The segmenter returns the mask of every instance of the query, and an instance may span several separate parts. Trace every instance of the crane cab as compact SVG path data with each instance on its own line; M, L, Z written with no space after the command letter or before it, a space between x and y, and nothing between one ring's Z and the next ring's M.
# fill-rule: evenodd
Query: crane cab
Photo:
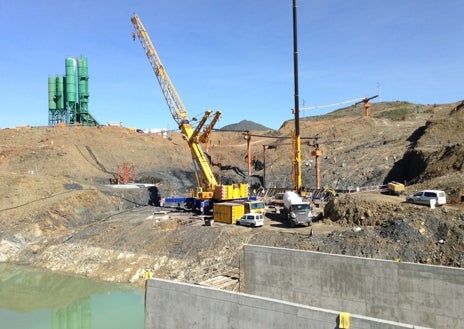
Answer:
M264 213L265 211L265 203L262 201L248 201L244 202L244 209L245 213Z

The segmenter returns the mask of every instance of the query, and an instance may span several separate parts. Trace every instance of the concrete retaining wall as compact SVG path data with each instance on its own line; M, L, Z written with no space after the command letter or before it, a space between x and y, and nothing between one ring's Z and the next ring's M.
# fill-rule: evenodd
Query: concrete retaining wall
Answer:
M146 306L145 329L189 329L193 328L210 329L229 329L233 328L248 329L295 329L299 328L328 329L338 328L338 316L337 312L261 297L187 284L157 279L151 279L147 281L146 296ZM350 329L372 329L419 328L412 326L360 316L350 315Z
M464 269L387 261L303 251L247 245L244 249L244 263L243 268L245 280L242 290L250 294L318 307L357 314L394 321L438 328L464 328Z

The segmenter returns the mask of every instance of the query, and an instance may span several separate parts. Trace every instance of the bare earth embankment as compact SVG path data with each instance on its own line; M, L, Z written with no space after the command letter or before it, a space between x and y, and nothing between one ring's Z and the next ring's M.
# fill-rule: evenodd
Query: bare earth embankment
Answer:
M323 155L321 166L322 185L341 190L380 185L391 180L407 182L407 193L427 187L446 190L450 205L436 208L406 204L403 197L385 195L378 191L337 195L335 199L315 210L324 214L310 227L286 228L271 208L263 228L254 229L218 223L205 227L202 217L179 209L155 207L160 197L184 195L195 186L195 182L189 148L178 132L169 137L141 134L121 127L81 127L0 129L0 262L24 264L113 281L143 283L144 271L149 269L158 277L197 283L238 268L241 249L244 244L257 244L369 257L462 267L464 263L464 216L461 199L464 194L464 128L463 103L435 106L396 102L374 104L371 118L363 118L361 109L352 107L319 117L302 119L302 136L318 136ZM252 138L253 166L251 176L247 177L246 145L241 132L213 132L208 153L211 158L213 171L224 182L250 182L260 194L265 192L259 186L263 178L263 144L287 142L294 122L284 122L279 131L260 132L270 138ZM291 187L291 148L286 144L274 150L266 150L266 186ZM121 163L134 163L138 182L155 184L150 188L121 189L109 184ZM310 157L311 146L303 145L303 184L311 190L315 185L314 159Z

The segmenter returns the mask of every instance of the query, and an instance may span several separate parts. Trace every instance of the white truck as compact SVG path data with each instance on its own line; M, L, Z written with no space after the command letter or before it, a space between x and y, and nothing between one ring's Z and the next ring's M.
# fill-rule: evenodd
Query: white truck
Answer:
M309 202L305 201L296 193L292 191L285 191L283 198L283 207L280 211L282 218L286 221L289 226L294 227L298 225L304 225L308 226L311 224L312 220L311 208Z

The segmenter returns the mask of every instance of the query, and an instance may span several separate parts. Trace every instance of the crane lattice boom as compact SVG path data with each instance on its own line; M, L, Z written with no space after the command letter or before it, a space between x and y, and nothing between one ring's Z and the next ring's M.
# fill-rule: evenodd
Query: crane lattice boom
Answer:
M145 51L149 61L158 80L172 116L179 126L180 127L182 123L188 122L188 114L177 92L168 75L146 30L137 14L136 14L130 19L134 26L136 35L137 35Z
M189 122L188 114L158 55L156 50L146 30L137 14L130 19L134 26L135 31L133 36L137 35L145 51L149 61L158 80L172 116L179 126L189 146L192 157L197 183L197 189L193 192L193 196L197 199L206 200L235 200L248 198L248 184L243 183L228 185L219 185L214 175L207 157L200 145L201 140L207 140L210 132L220 116L220 111L215 114L211 124L206 129L204 133L200 134L201 131L211 113L210 109L207 111L195 130Z
M173 118L179 126L188 143L191 153L196 176L197 184L199 188L196 194L199 198L206 199L212 197L215 189L218 184L210 166L209 162L200 145L198 139L198 135L202 127L212 111L208 110L195 131L188 120L188 114L175 88L168 75L146 30L137 14L134 14L131 20L135 28L135 32L139 39L145 51L149 61L159 82L161 88Z

